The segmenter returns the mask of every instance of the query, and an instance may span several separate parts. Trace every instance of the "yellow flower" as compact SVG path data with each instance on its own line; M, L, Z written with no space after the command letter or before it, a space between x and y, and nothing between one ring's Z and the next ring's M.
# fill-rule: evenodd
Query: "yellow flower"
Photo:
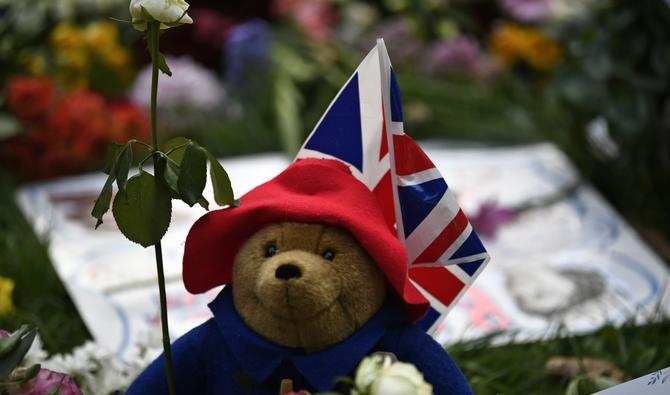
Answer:
M57 57L58 63L64 67L73 71L81 71L86 69L89 63L89 56L88 52L84 49L69 49L67 50L63 50L58 52Z
M102 53L108 49L117 46L119 33L115 24L108 21L100 21L89 24L84 31L84 36L86 44L91 51L97 53Z
M8 315L14 312L15 308L13 302L12 295L15 285L13 280L0 276L0 317Z
M562 51L558 44L548 37L540 32L539 34L534 37L529 46L526 53L524 54L524 58L529 64L537 69L544 70L550 70L562 60Z
M76 26L66 23L60 23L55 27L50 36L51 43L56 50L62 50L83 49L86 44L85 38L80 28Z
M111 68L116 71L121 71L128 68L131 62L131 57L129 52L126 48L116 45L106 49L106 50L100 53L100 60Z
M39 55L35 55L28 58L26 63L26 67L29 72L34 75L41 75L45 73L46 69L46 61L44 57Z
M490 39L490 46L493 52L507 64L513 64L520 58L520 54L527 40L523 30L520 26L510 23L503 23L494 31Z
M538 29L530 27L525 27L512 23L502 23L493 33L490 40L490 45L493 52L507 65L512 65L519 61L523 61L533 67L540 70L549 70L562 60L562 51L558 44Z

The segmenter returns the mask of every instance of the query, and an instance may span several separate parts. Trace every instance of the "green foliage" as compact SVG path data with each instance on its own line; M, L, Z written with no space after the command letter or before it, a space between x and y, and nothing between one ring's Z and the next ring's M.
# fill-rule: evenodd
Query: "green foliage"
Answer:
M167 230L171 219L171 198L166 186L152 175L141 170L138 175L131 177L126 184L125 192L119 192L115 197L112 210L118 227L128 239L145 247L153 245L159 242Z
M210 175L214 191L214 197L217 204L222 205L231 205L236 204L233 194L230 180L227 173L215 157L211 153L207 152L207 154L210 164Z
M145 247L157 244L168 229L171 218L171 199L179 199L191 206L198 204L207 210L210 204L202 195L206 182L208 160L210 164L210 176L213 185L215 202L220 205L235 205L231 183L226 172L211 153L193 141L182 137L177 137L165 143L162 151L154 150L140 162L140 174L127 179L133 159L133 145L137 144L151 148L148 144L134 140L129 141L124 145L114 144L110 145L105 170L108 176L90 214L97 219L96 228L102 223L104 214L109 210L112 198L114 180L119 188L112 204L112 211L119 229L128 239ZM142 169L142 165L151 158L156 158L155 174L152 175Z
M446 138L454 140L483 141L490 143L522 143L542 140L549 135L555 136L562 132L566 126L564 115L561 110L546 101L538 100L541 95L540 87L529 86L526 82L513 76L502 77L495 81L486 82L467 78L436 79L419 76L413 73L398 73L398 79L403 92L404 104L405 130L415 139L438 138Z
M190 142L190 140L184 137L176 137L164 143L163 150L170 159L177 165L180 166L185 152L186 147Z
M124 190L130 165L132 161L132 145L129 141L126 145L112 144L108 149L108 161L105 168L105 173L109 175L93 207L91 214L97 221L95 226L96 228L103 223L102 219L104 215L109 209L112 196L112 187L115 179L120 190Z
M28 351L37 334L37 328L24 325L8 337L4 338L0 338L0 380L6 379L11 372L20 364L23 358Z
M90 338L89 334L69 296L59 279L48 256L45 242L37 238L32 229L21 213L14 200L14 187L5 173L0 173L0 245L0 276L11 278L15 283L13 297L16 308L15 313L0 318L0 328L11 331L19 328L21 324L28 324L39 327L40 336L46 349L52 353L66 352Z
M578 390L595 385L606 385L603 379L596 383L585 381L581 373L573 377L553 376L543 368L548 359L555 356L593 357L603 359L612 363L624 371L628 379L635 378L666 367L670 365L670 349L664 346L667 342L667 335L670 331L670 320L666 318L659 319L654 322L638 327L631 321L620 327L616 327L609 325L591 334L573 337L562 335L554 336L543 341L495 346L494 337L451 345L447 350L464 373L476 394L532 394L555 395L564 394L570 385ZM579 391L579 394L591 393Z
M158 44L159 36L157 35L147 34L147 50L152 58L152 63L157 64L159 70L168 76L172 76L172 73L167 63L163 54L158 50L159 46ZM145 8L141 6L141 12L142 20L147 21L154 21L154 18L147 12ZM156 48L155 52L151 49Z
M665 235L670 235L670 212L666 209L670 196L670 185L667 181L670 174L670 47L666 44L670 33L670 8L665 2L652 0L629 1L623 0L599 1L595 12L583 21L564 26L556 32L566 51L566 61L557 71L547 90L567 109L570 122L563 133L569 137L562 146L577 163L580 168L624 215L635 218L635 222L665 230ZM618 147L616 154L604 154L597 144L590 142L585 129L587 124L597 116L606 121L611 139Z
M132 147L127 144L125 148L121 153L116 163L116 168L117 172L116 177L117 186L120 193L124 192L126 183L128 179L128 175L133 159L133 154Z
M197 203L204 189L206 182L207 158L204 152L191 141L185 148L182 160L180 166L180 171L177 184L179 192L184 202L191 206Z
M586 375L581 375L576 377L569 383L565 393L567 395L572 395L591 394L614 386L620 383L609 378L603 377L598 377L594 379L590 378Z

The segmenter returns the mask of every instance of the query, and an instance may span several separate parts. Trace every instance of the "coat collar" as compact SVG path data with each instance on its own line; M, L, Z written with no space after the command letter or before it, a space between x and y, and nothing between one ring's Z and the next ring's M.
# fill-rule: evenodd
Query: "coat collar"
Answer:
M388 326L395 323L405 322L407 320L401 305L392 298L388 298L380 310L362 327L348 338L324 350L314 353L307 353L301 349L279 346L259 336L245 324L234 308L231 286L226 286L209 305L219 329L239 366L258 383L265 382L279 366L283 360L289 360L311 385L319 391L323 391L333 387L335 378L351 373L363 357L369 354L385 333Z

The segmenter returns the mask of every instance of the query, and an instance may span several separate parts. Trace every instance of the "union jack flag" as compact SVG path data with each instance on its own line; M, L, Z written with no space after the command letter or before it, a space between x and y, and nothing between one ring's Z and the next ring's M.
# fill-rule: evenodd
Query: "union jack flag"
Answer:
M354 175L375 194L382 208L389 227L406 246L410 279L431 303L431 311L418 323L429 332L435 329L444 317L486 266L489 256L439 171L419 146L403 130L403 117L399 88L383 40L379 39L376 46L372 49L334 99L298 153L296 160L303 158L325 158L336 159L348 165Z

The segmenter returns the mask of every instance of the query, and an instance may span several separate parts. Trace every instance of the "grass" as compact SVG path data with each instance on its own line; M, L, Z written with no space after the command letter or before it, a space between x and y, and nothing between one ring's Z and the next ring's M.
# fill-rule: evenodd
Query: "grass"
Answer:
M670 321L666 319L643 326L625 325L619 328L608 326L594 333L584 336L555 338L548 341L493 347L491 338L456 344L448 348L449 352L468 379L476 394L564 394L574 376L562 377L554 376L544 370L545 362L552 356L569 356L601 358L612 363L624 371L628 378L635 378L670 365L670 349L667 345ZM16 314L0 318L0 327L12 330L25 322L37 325L46 348L50 353L65 352L91 338L51 264L47 252L47 245L36 236L14 202L14 185L5 172L0 174L0 275L15 280L14 300L16 307Z
M476 394L564 394L569 384L576 376L561 377L550 374L544 367L548 359L555 356L567 356L583 358L600 358L613 364L624 372L628 379L636 378L666 367L670 366L670 349L667 345L670 331L670 319L659 319L658 321L642 326L636 326L631 323L618 327L606 326L591 334L577 337L558 337L547 341L522 344L513 344L497 347L491 347L491 338L453 345L448 349L451 355L468 379Z

